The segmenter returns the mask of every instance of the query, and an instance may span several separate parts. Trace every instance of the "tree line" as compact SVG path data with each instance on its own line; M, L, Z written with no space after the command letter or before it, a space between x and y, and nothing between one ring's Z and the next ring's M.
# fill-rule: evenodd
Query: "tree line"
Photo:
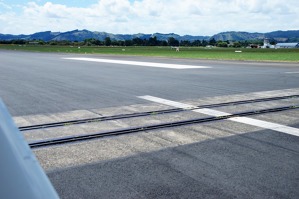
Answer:
M223 41L219 40L217 41L213 38L209 40L193 40L195 41L183 40L179 41L173 37L170 37L166 40L158 40L156 36L148 39L135 38L126 40L114 40L107 36L104 40L100 40L92 38L86 39L83 41L71 41L65 40L59 41L51 40L53 41L33 40L25 40L21 39L13 40L0 40L0 44L7 44L30 45L60 45L65 46L69 45L76 46L175 46L198 47L214 46L221 47L233 47L237 48L250 46L250 44L263 45L263 40L257 40L235 41Z

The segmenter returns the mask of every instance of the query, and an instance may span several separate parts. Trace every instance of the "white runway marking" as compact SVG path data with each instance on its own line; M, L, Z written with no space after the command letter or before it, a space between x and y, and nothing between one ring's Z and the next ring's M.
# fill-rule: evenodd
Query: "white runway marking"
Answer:
M296 136L299 136L299 129L297 128L287 126L274 123L246 117L236 117L232 118L228 118L227 120L233 121L241 123L259 127L276 131ZM149 101L155 102L166 105L173 106L179 108L187 109L194 108L194 106L182 103L164 99L152 96L140 96L138 97ZM215 117L231 115L230 113L227 113L211 109L204 108L202 109L198 109L192 110L192 111L212 116L217 116Z
M147 62L129 61L120 60L102 59L78 57L79 58L62 58L65 59L71 60L86 61L95 62L108 63L117 64L132 65L139 66L156 67L163 68L180 69L199 69L206 68L210 68L212 67L204 66L187 65L173 64L157 63Z
M295 71L297 72L286 72L284 73L291 74L299 74L299 71Z

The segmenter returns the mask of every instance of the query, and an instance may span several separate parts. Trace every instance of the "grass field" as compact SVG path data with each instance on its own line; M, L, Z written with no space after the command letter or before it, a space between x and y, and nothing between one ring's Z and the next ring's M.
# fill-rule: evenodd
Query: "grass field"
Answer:
M68 46L47 46L13 45L0 45L0 49L40 52L72 53L91 54L108 54L123 55L146 56L168 57L179 58L208 59L219 60L245 60L256 61L295 62L299 62L299 49L249 49L241 48L243 49L227 48L216 48L192 47L181 47L179 53L169 47L102 47L89 47L81 46L80 48L76 47ZM243 51L241 52L234 52L236 51Z

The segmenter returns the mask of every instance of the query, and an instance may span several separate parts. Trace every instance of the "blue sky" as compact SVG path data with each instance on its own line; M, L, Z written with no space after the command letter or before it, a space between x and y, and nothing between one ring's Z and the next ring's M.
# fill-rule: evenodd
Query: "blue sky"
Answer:
M47 2L52 2L54 4L62 4L70 6L81 7L86 7L92 4L94 4L98 2L98 0L33 0L30 2L35 2L41 5L45 4ZM12 4L19 5L23 5L31 1L19 0L3 0L4 3L10 5L8 4L14 5Z
M67 5L71 7L87 7L93 4L95 4L100 0L33 0L29 1L21 0L2 0L1 2L2 2L7 5L24 5L28 3L29 2L35 2L40 5L42 5L48 2L52 2L54 4L60 4ZM133 2L137 0L135 0L130 0L130 2ZM1 6L0 8L1 10Z
M290 0L286 1L278 0L186 0L74 0L70 1L62 0L0 0L0 33L9 34L28 34L43 31L58 31L62 32L77 29L87 29L93 31L103 31L113 33L125 34L142 33L176 33L182 35L188 34L193 35L212 35L220 32L231 31L266 32L277 30L299 30L299 14L298 9L299 5L298 0Z

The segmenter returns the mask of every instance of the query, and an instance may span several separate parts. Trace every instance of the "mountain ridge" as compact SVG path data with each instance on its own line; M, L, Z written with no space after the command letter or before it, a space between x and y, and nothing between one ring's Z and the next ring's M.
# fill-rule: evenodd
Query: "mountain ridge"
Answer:
M155 37L159 40L167 40L170 36L180 41L185 40L189 41L202 40L209 40L214 38L217 41L221 40L224 41L235 41L254 40L267 38L282 42L289 41L299 41L299 30L293 30L281 31L281 30L265 33L259 33L257 32L253 33L241 31L233 31L221 32L212 36L202 36L184 35L182 36L174 33L162 34L164 33L143 34L145 33L129 34L115 34L111 33L94 31L90 31L85 29L81 30L75 29L77 30L73 30L65 32L54 32L50 31L38 32L31 34L27 35L23 34L18 35L8 34L0 34L0 40L6 40L4 41L15 40L33 40L54 41L60 41L64 40L73 41L83 41L91 38L104 41L106 37L110 37L111 40L131 40L135 38L145 39L149 39L151 37Z
M220 40L224 41L229 40L239 41L250 40L262 39L266 38L274 40L281 42L290 41L299 41L299 30L289 30L285 31L277 30L279 31L275 31L266 33L259 33L257 32L253 33L238 31L234 31L222 32L212 36L211 38L213 38L216 40Z

